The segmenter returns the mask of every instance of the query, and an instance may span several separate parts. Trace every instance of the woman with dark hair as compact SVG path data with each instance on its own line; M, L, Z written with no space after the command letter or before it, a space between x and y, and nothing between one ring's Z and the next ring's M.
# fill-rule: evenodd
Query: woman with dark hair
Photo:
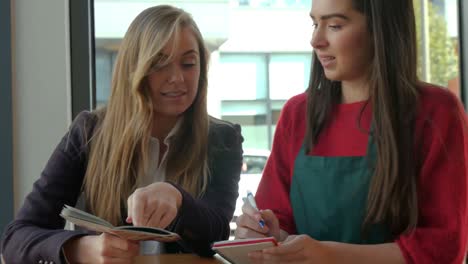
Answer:
M160 5L143 10L132 22L121 43L113 73L111 94L107 107L94 111L80 113L52 155L41 176L26 199L15 220L6 228L2 241L2 252L7 263L65 263L65 259L72 263L133 263L133 258L140 253L145 254L192 252L205 256L212 256L211 242L228 238L230 231L229 224L234 211L242 159L242 139L239 126L210 117L207 112L208 61L209 55L199 30L191 15L181 9L166 5ZM130 224L166 228L179 234L182 240L177 243L162 244L155 241L145 241L140 244L108 234L97 234L83 230L63 230L64 221L59 215L64 204L75 205L80 194L83 194L86 210L104 219L114 225Z
M418 81L416 67L416 41L414 12L412 0L314 0L311 11L314 28L311 43L314 49L310 83L306 92L290 99L284 107L276 129L272 152L264 171L256 196L259 212L247 203L243 206L243 214L237 219L236 238L273 236L282 242L280 246L253 253L249 256L254 262L278 263L460 263L464 258L467 246L468 225L467 196L467 172L468 142L466 117L460 101L448 90ZM259 220L264 220L266 224L262 229Z

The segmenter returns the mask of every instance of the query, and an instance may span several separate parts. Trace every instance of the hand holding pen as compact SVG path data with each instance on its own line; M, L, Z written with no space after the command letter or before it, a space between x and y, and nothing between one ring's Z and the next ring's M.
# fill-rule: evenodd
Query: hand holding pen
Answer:
M236 221L237 227L235 234L236 239L239 238L257 238L273 236L279 239L280 237L280 232L279 223L278 219L272 211L268 209L264 210L259 210L255 201L253 194L249 191L244 199L244 204L242 208L242 215L239 216Z
M246 196L247 202L249 202L252 207L257 211L259 211L253 195L250 191L247 191L247 198ZM258 222L260 227L263 228L264 228L265 224L265 222L261 217L260 220Z

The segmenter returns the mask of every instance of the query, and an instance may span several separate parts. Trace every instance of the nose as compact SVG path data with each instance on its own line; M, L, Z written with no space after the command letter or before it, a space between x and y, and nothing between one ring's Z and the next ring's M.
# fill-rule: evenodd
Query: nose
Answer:
M169 71L169 76L168 81L169 83L182 82L184 81L183 71L180 66L176 65L175 66L175 63L171 65Z
M326 47L328 44L327 37L326 39L326 34L325 30L320 28L321 27L317 27L313 32L312 37L310 42L311 46L315 49L318 49Z

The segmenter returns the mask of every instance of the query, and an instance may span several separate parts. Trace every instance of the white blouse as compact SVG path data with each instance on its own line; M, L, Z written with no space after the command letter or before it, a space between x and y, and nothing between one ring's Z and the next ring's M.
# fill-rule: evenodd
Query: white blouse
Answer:
M143 175L137 180L139 181L137 186L140 188L156 182L160 182L164 181L166 177L166 173L167 155L170 147L170 143L172 138L178 130L182 122L182 119L179 119L175 125L171 130L163 142L166 146L166 150L159 164L160 147L160 143L158 139L153 137L150 138L150 157L149 159L150 163L147 175ZM140 244L140 255L155 255L160 254L165 252L164 248L164 244L157 241L141 241Z

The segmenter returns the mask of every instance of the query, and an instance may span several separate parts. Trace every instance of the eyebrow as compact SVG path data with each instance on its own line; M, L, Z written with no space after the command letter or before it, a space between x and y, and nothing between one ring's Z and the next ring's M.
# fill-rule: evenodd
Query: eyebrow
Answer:
M320 20L325 20L333 18L340 18L345 20L349 20L351 19L343 14L339 13L332 13L330 14L324 15L320 17ZM315 19L315 18L311 13L310 16L314 21Z
M192 53L196 55L198 55L198 51L193 49L191 49L189 50L184 52L182 55L183 56L190 54L192 54Z
M188 54L193 54L198 55L198 51L194 49L191 49L186 51L181 55L183 56L190 55ZM170 56L169 55L161 52L159 53L158 54L156 58L159 59L166 59Z

